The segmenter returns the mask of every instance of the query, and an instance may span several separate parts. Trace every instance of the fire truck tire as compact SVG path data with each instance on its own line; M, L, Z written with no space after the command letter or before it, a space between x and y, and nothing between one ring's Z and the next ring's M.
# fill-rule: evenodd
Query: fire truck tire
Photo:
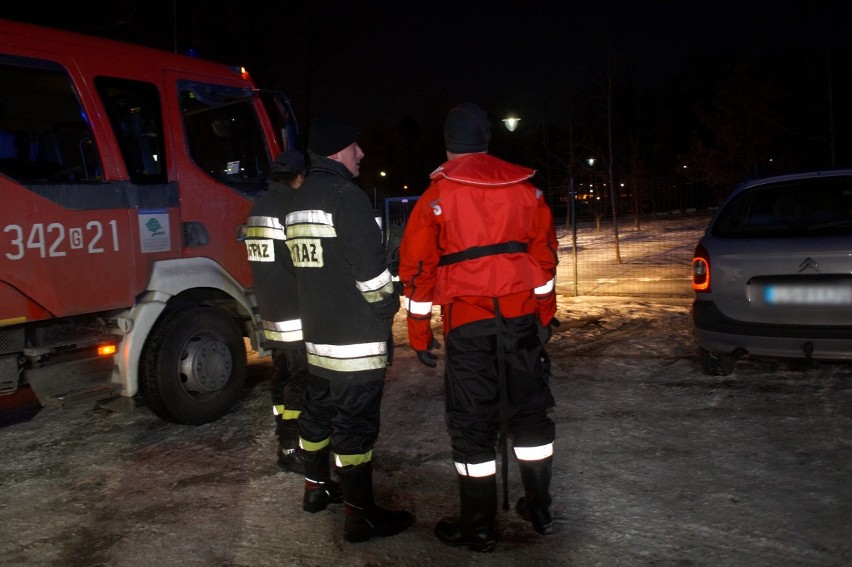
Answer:
M246 371L246 351L242 333L231 315L225 310L208 306L197 306L170 313L157 325L149 338L142 355L139 375L140 389L147 406L157 415L165 420L192 425L198 425L218 420L234 406L242 392Z

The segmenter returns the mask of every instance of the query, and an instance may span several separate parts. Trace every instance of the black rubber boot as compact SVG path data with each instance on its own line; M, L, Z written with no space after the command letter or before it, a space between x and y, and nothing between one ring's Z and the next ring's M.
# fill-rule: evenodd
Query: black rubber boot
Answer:
M277 460L278 466L282 471L301 475L305 475L305 452L299 447L299 436L296 419L291 419L285 420L276 414L276 434L278 438Z
M374 503L372 481L372 463L368 462L358 465L351 465L338 470L340 475L345 509L344 537L347 542L355 543L366 541L374 537L389 537L400 533L413 524L413 517L408 511L395 511L384 509Z
M305 476L305 490L303 500L303 510L312 513L316 513L326 509L329 504L342 502L342 495L339 483L331 480L329 462L330 452L327 447L315 452L302 451L306 467Z
M497 543L496 526L497 500L497 489L496 474L483 477L459 476L460 488L460 502L461 512L458 522L448 517L442 520L435 526L435 534L442 543L454 546L465 546L472 551L483 552L489 552L493 550Z
M516 511L520 517L532 523L535 530L541 534L550 534L552 530L552 519L549 509L552 500L549 491L552 472L552 456L538 461L518 461L522 483L526 496L519 499L516 505Z

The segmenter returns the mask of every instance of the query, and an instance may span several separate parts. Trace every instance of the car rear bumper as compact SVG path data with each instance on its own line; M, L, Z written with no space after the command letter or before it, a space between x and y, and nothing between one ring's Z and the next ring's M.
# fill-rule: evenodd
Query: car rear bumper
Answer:
M810 354L814 359L826 359L852 360L852 326L812 326L806 327L786 325L776 325L749 323L733 320L721 313L712 301L696 300L693 304L693 331L699 346L709 351L719 353L732 353L736 351L745 351L753 355L792 358L803 358Z

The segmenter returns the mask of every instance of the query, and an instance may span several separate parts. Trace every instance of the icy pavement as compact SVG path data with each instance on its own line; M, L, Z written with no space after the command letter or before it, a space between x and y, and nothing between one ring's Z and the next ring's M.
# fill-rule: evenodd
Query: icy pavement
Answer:
M397 537L357 544L343 543L341 506L313 515L301 511L302 479L278 471L267 387L268 361L253 361L244 400L235 411L214 423L194 428L162 422L143 407L132 414L111 413L91 406L41 410L31 419L0 428L0 565L206 566L318 565L572 565L843 566L852 564L852 481L852 365L819 363L803 370L770 360L742 360L731 377L702 376L690 330L690 303L561 298L559 316L563 323L551 344L557 432L554 483L555 534L542 538L512 512L500 511L498 549L486 556L444 546L432 535L434 524L444 516L457 514L457 488L443 416L441 365L433 371L420 366L405 342L404 317L397 316L396 357L386 385L381 434L375 453L377 501L415 512L416 525ZM511 463L509 485L512 504L521 491L515 463Z

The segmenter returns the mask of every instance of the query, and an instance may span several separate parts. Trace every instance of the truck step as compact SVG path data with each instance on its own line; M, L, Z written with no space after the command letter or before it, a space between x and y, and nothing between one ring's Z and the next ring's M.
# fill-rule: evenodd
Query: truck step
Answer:
M19 382L18 356L13 354L11 355L0 356L0 395L10 395L16 392Z
M92 357L73 360L62 360L53 358L53 364L27 370L24 376L41 404L47 406L60 406L112 397L116 395L121 386L111 381L113 365L112 357Z
M15 393L17 389L18 383L17 376L13 379L0 378L0 396L6 395L10 395Z

